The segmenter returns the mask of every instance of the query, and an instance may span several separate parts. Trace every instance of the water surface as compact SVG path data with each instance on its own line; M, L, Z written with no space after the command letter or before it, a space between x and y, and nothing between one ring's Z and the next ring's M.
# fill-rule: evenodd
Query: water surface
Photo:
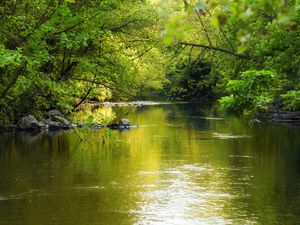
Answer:
M202 105L178 104L164 104L140 107L123 107L110 110L128 118L141 127L127 131L115 131L108 133L103 130L81 130L80 133L86 141L80 142L73 131L59 133L41 134L20 133L16 134L0 133L0 224L44 225L53 224L74 225L85 224L94 225L103 224L107 225L156 224L160 225L185 224L189 225L208 224L300 224L300 129L283 125L259 124L250 127L247 122L237 119L220 117L216 111Z

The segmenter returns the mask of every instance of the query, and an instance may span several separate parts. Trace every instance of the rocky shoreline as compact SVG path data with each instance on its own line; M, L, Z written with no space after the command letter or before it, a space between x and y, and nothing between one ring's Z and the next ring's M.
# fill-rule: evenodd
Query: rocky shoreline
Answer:
M48 131L70 130L69 129L81 128L100 129L105 127L103 124L94 123L90 124L80 122L78 123L74 123L67 119L60 111L56 110L51 110L47 112L47 117L39 122L35 117L31 115L27 115L23 117L15 124L8 125L4 126L0 126L0 132L23 131L31 131L33 132ZM111 124L105 126L112 129L124 129L137 128L137 125L131 125L129 120L124 118L117 123Z
M81 122L74 123L66 118L60 111L56 110L51 110L47 112L47 118L39 121L31 115L24 116L15 124L0 126L0 132L25 131L32 131L36 132L43 131L56 131L73 129L77 128L81 128L100 129L106 127L113 129L124 129L137 128L137 125L131 125L129 120L124 118L117 122L118 123L113 123L106 126L102 124L95 123L89 124ZM266 111L259 112L258 117L260 119L263 121L270 121L274 123L287 124L298 126L300 126L300 111L290 111L270 109ZM124 103L120 102L105 102L101 104L102 107L107 106L107 107L120 106L132 106L139 107L153 103L145 102L128 102Z
M102 103L96 102L87 102L81 106L83 108L87 106L90 107L129 107L127 106L138 107L148 106L157 105L163 105L174 104L174 102L164 102L146 101L140 101L122 102L100 102ZM187 102L176 102L176 104L185 104L189 102Z
M259 112L259 116L272 122L277 123L285 123L289 124L298 125L300 126L300 111L294 111L276 110L271 109L263 112Z

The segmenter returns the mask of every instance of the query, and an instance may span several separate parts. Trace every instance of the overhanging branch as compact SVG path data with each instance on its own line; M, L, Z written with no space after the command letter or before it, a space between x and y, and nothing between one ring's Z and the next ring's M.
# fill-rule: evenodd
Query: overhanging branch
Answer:
M132 23L134 23L138 20L135 19L134 19L127 21L127 22L116 27L108 29L112 32L115 32L121 29L126 27Z
M182 42L177 42L181 45L188 46L198 47L206 49L209 49L221 52L234 56L238 58L244 59L256 62L262 62L262 60L254 58L250 56L243 54L233 52L222 48L211 46L209 46L201 44L194 43Z
M133 94L128 92L112 86L112 85L99 81L86 79L82 78L73 78L73 80L81 81L90 83L95 84L97 84L109 89L115 91L122 93L128 96L136 96Z

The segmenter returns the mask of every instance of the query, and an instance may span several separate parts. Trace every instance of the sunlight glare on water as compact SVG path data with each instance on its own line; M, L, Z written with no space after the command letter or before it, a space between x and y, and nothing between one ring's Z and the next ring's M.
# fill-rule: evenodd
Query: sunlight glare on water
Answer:
M156 224L167 225L172 224L176 225L189 224L193 225L208 224L231 224L232 220L224 215L224 205L229 199L234 197L220 189L218 181L216 180L212 186L206 182L205 177L209 176L213 176L214 170L208 166L203 166L195 164L186 164L184 165L166 169L161 171L151 172L141 171L140 174L143 177L149 176L158 178L155 185L143 186L146 190L142 195L143 199L140 203L140 210L131 212L139 215L136 224ZM244 224L250 221L245 220Z

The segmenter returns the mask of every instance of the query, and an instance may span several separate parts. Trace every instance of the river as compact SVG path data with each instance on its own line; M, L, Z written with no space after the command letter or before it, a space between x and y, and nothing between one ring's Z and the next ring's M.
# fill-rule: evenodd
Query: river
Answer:
M300 128L289 126L263 123L250 126L245 120L220 117L216 111L204 105L184 104L159 104L150 106L113 108L109 110L122 116L126 115L134 124L138 124L139 128L126 131L91 130L87 129L78 130L84 141L80 142L74 131L45 134L33 134L25 132L0 134L0 225L84 225L147 225L246 224L300 224Z

